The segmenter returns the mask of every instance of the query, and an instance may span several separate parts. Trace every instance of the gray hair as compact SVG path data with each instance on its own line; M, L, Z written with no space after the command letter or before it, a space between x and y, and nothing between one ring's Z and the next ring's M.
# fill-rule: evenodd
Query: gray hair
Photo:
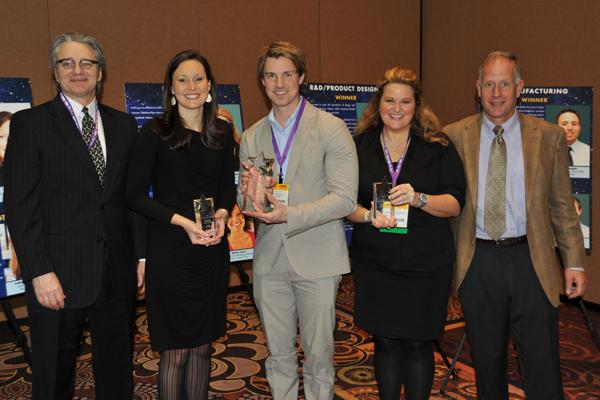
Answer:
M56 69L58 53L60 46L67 42L77 42L89 46L93 51L99 64L98 63L99 68L103 73L103 78L106 65L104 54L102 46L98 40L92 36L83 33L73 32L67 32L59 35L55 38L51 46L49 68L54 71ZM98 82L97 86L97 90L101 90L101 82ZM61 89L58 82L56 82L57 88Z
M502 58L506 59L510 61L514 64L515 68L515 81L512 83L516 84L522 80L522 76L519 62L517 57L513 53L506 51L494 51L489 53L480 65L478 71L478 78L481 83L483 76L483 69L485 65L493 60L498 58Z

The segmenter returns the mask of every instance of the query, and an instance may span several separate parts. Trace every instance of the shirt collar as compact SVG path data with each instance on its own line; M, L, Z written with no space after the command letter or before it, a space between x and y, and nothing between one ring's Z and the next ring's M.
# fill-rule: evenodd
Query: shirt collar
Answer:
M71 106L75 114L78 118L82 118L82 110L84 106L82 105L65 94L65 97ZM88 112L93 119L95 119L96 112L98 105L96 97L87 105Z
M268 116L268 118L269 122L273 125L274 124L282 129L285 129L289 127L293 120L294 122L298 113L303 100L303 96L300 96L300 100L297 105L293 112L283 126L279 125L279 124L276 119L274 114L274 110L272 108Z
M518 112L515 110L512 116L506 121L500 125L504 128L503 136L505 137L515 130L515 128L519 122L518 116ZM493 130L496 125L491 121L490 121L485 113L481 113L483 114L483 123L486 128L485 132L491 132L492 136L494 135Z

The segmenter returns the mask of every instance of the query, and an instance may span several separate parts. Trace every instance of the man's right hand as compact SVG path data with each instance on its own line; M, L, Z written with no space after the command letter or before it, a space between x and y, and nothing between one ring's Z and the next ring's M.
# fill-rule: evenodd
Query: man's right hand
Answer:
M63 309L65 304L64 301L65 297L62 287L58 278L54 272L50 272L43 275L41 275L32 279L32 283L37 300L43 307L49 308L55 310Z

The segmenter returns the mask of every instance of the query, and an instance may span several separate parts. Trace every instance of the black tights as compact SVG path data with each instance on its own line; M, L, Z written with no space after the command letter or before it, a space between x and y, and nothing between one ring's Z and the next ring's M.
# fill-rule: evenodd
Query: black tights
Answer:
M211 344L209 343L195 348L183 349L174 349L162 351L160 355L158 385L159 399L164 400L196 400L207 399L210 374L210 364Z
M429 398L433 380L434 364L432 341L415 341L391 338L374 335L375 344L374 359L375 373L377 381L380 400L399 400L403 384L406 400L425 400Z

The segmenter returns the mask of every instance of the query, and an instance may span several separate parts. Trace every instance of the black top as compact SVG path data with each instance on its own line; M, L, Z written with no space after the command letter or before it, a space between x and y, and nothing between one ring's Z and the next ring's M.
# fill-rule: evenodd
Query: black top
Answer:
M234 143L231 125L218 119L216 123L222 127L223 133L220 139L223 148L216 150L210 149L203 145L200 137L201 133L189 130L192 135L191 143L187 149L172 150L169 145L154 132L158 123L154 120L146 124L141 130L129 170L127 186L127 199L130 207L150 218L168 225L175 212L194 221L193 199L198 199L203 195L214 199L215 211L220 208L231 210L235 200L234 170L235 166L233 149ZM147 196L150 183L153 190L153 199ZM185 235L184 230L176 228ZM187 129L179 125L178 129Z
M448 218L435 217L422 210L410 207L408 219L408 234L383 233L368 224L355 224L350 251L351 258L385 271L427 270L434 269L453 262L455 257L453 238ZM430 195L451 194L463 207L466 187L463 165L452 143L447 146L437 143L427 142L411 130L411 139L397 184L410 183L416 192L421 192ZM391 182L391 177L386 163L379 132L367 132L355 138L359 163L359 180L358 203L369 210L373 196L373 183L381 181L384 176Z

